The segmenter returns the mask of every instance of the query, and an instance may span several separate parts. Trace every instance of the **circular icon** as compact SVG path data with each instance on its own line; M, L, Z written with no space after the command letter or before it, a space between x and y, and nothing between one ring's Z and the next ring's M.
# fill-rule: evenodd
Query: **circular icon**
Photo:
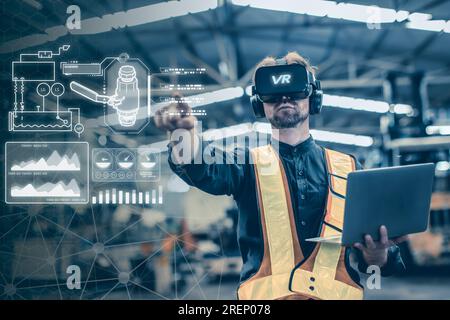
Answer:
M130 169L134 166L135 162L135 157L133 153L127 150L120 152L117 156L117 163L121 169Z
M84 128L83 124L79 123L78 123L74 125L74 129L73 129L75 133L80 134L83 132L84 132Z
M94 162L97 168L104 170L109 168L112 166L113 160L113 159L110 153L106 151L100 151L95 155Z
M118 58L118 61L122 63L124 63L128 61L130 57L129 56L127 53L121 53Z
M41 83L37 86L36 90L38 95L42 97L46 97L50 92L50 86L46 83Z
M100 135L98 139L99 144L103 146L105 146L107 142L107 137L104 135Z
M64 86L60 83L54 83L51 88L51 91L54 96L59 97L63 95L65 91L65 90Z
M138 159L139 167L142 169L149 170L155 167L156 163L156 155L153 153L149 151L140 151L139 154Z

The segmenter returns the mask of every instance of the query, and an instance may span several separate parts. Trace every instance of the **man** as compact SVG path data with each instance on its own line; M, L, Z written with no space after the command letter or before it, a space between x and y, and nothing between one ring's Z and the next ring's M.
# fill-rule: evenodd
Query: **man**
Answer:
M173 142L169 145L169 163L173 171L189 184L211 194L233 196L239 209L238 240L243 260L243 266L238 294L239 299L362 299L362 291L358 272L349 266L350 253L354 253L360 272L367 272L368 265L375 265L381 268L381 275L386 276L402 271L404 267L396 242L402 239L390 241L385 226L380 227L380 241L376 242L368 234L365 238L365 243L356 243L353 248L344 248L337 244L309 242L305 240L316 237L339 235L342 229L344 197L340 197L335 190L345 193L345 176L357 165L351 157L331 150L326 150L315 143L309 132L309 116L313 108L321 107L321 101L312 100L318 93L313 70L308 62L296 52L290 52L282 60L285 65L301 64L311 81L311 90L303 99L296 95L282 96L264 100L257 96L260 111L265 116L272 126L272 145L253 149L240 148L224 154L227 159L244 153L246 159L253 159L253 163L208 163L195 164L193 160L206 147L194 132L195 118L189 112L189 107L181 103L172 105L158 111L154 120L158 127L172 132L177 129L188 129L192 134L183 136L183 143ZM257 65L256 70L280 64L278 59L267 57ZM187 143L192 148L188 153L179 146ZM273 79L277 84L284 79L277 76ZM270 174L263 173L271 166L273 170Z

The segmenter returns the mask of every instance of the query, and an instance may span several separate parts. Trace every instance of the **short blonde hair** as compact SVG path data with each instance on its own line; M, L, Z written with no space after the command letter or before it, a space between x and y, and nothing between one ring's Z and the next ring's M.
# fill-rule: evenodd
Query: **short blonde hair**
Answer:
M317 69L313 67L308 60L295 51L289 51L282 59L286 60L287 64L293 64L297 63L302 65L306 67L306 69L314 75L315 75ZM264 66L269 66L276 65L276 58L272 56L267 56L256 65L252 78L254 84L255 80L255 74L257 69Z

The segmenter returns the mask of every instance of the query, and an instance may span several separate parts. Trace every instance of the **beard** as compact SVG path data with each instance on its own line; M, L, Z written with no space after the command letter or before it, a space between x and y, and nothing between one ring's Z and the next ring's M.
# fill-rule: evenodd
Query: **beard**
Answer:
M279 110L281 104L277 104L274 109L275 109L273 116L268 120L275 128L280 129L295 128L298 124L303 122L308 119L309 115L308 110L304 110L297 104L294 106L289 107L291 108L286 108Z

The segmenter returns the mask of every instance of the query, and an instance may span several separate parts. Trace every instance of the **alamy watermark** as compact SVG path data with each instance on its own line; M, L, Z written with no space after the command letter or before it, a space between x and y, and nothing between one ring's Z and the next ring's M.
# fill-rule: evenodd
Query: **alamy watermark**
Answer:
M366 273L371 275L366 279L366 288L370 290L380 290L381 288L381 270L379 266L375 265L371 265L367 267Z
M196 125L195 130L177 129L171 132L170 141L172 141L173 149L170 155L172 162L176 164L240 164L254 164L256 159L250 156L247 150L271 144L274 150L278 150L279 146L278 140L270 138L273 136L277 137L278 133L276 129L272 129L272 134L265 132L261 132L252 127L238 135L232 132L228 132L226 129L209 131L207 135L202 134L202 123L200 120Z
M81 270L79 266L77 265L71 265L67 267L66 272L69 275L66 281L66 285L69 290L73 290L77 289L77 290L81 289Z
M81 29L81 11L79 6L77 5L71 5L67 7L66 13L69 15L66 21L66 25L67 29L72 30L77 30Z

